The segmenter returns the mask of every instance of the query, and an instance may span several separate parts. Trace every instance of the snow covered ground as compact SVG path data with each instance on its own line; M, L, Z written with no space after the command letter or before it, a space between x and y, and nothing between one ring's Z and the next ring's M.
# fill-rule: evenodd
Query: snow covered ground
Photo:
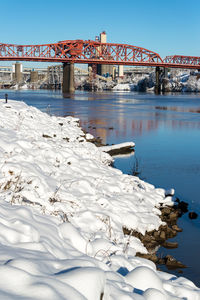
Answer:
M182 277L178 278L173 275L157 271L154 263L135 256L136 252L148 253L138 238L124 236L122 228L126 227L144 233L149 230L158 229L161 224L159 205L173 204L171 196L165 197L165 191L142 181L136 177L125 175L120 171L109 166L113 158L93 144L86 141L86 137L78 124L78 119L49 116L32 107L28 106L22 102L10 101L6 104L0 100L0 212L0 299L46 299L51 300L61 299L94 300L98 299L111 300L133 299L138 300L169 300L173 299L194 300L200 299L200 290L190 281Z
M165 76L165 92L200 92L200 73L196 72L190 72L190 70L171 69L166 78ZM151 73L143 75L139 75L135 74L124 79L126 83L119 83L114 86L112 90L115 91L125 91L154 92L155 82L155 71L152 71Z
M113 91L130 91L135 90L135 85L128 83L118 83L117 85L113 87Z

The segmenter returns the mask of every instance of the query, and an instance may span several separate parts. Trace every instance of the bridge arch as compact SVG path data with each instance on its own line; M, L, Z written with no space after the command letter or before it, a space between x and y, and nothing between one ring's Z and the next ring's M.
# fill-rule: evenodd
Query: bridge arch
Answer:
M135 65L149 65L162 64L163 62L159 54L144 48L125 44L103 43L96 41L86 40L88 41L80 40L68 40L55 43L39 45L30 45L0 44L0 60L7 60L30 61L63 62L86 63L112 64Z

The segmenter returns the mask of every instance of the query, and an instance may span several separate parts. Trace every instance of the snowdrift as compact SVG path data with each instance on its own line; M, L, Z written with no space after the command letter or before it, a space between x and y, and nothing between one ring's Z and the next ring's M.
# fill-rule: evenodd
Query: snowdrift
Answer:
M70 117L62 118L47 115L32 107L20 102L10 100L7 104L0 100L0 161L1 165L0 182L0 277L0 299L92 299L120 299L152 300L173 299L187 299L191 300L200 299L200 290L190 281L184 278L157 271L155 265L151 262L135 256L135 252L148 253L138 238L124 236L122 228L126 227L142 233L158 228L161 224L159 205L173 205L171 196L165 197L165 191L142 181L136 177L125 175L120 171L109 167L112 157L93 144L86 141L86 137L79 126L78 119Z

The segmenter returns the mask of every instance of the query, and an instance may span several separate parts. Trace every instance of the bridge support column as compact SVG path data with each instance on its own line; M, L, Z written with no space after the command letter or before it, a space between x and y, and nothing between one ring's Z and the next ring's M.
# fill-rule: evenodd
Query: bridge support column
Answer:
M16 63L15 66L15 74L14 72L15 76L14 75L15 78L15 82L18 83L22 82L22 64L20 63Z
M163 93L167 92L167 88L168 80L167 78L168 70L166 67L163 67L162 78L162 93L165 94Z
M37 82L39 78L38 75L38 71L31 71L30 74L30 82L33 83Z
M161 90L161 86L160 75L160 67L156 67L155 74L156 72L155 76L156 74L155 90L155 94L160 94Z
M63 63L63 89L62 87L63 94L72 93L74 93L75 89L74 84L74 63Z
M94 64L89 64L88 67L88 76L89 74L88 82L85 86L85 89L90 91L94 91L96 88L96 78L98 67L100 65Z

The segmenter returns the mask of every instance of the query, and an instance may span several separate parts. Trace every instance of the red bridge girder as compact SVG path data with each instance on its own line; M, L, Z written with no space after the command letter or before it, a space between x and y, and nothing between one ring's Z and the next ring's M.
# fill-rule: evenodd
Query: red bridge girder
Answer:
M102 43L98 41L85 40L67 40L56 43L40 45L24 45L6 44L0 43L0 60L28 61L51 62L62 62L85 63L99 64L126 65L151 66L175 67L182 68L193 68L197 69L200 68L200 57L178 56L167 56L163 61L158 53L140 47L124 44L106 43Z
M162 60L159 54L143 48L129 45L122 44L106 43L104 44L97 41L69 40L51 44L37 45L28 45L0 44L0 60L20 60L37 61L60 62L88 63L109 64L129 64L127 65L136 64L151 64L162 63Z
M177 64L194 66L197 67L198 65L200 69L200 57L190 56L186 56L174 55L172 56L168 56L164 59L164 63L171 64Z

